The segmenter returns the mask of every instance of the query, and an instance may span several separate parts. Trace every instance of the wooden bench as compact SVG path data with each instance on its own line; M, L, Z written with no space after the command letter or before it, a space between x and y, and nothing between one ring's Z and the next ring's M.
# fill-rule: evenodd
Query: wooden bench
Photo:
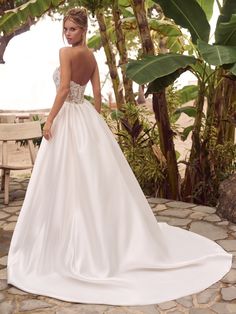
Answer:
M2 169L1 182L1 190L4 190L4 204L8 205L9 201L9 192L10 170L19 170L32 169L36 158L36 153L32 139L38 138L42 136L41 125L39 121L33 121L35 122L15 123L0 123L0 139L3 143L2 150L2 162L0 165L0 169ZM23 165L9 164L8 161L8 156L7 145L9 141L15 141L18 140L28 140L29 154L30 154L31 164L22 166Z

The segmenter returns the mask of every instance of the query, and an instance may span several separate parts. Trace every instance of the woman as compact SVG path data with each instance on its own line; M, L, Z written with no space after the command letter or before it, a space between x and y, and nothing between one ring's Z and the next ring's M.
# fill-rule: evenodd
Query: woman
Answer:
M153 304L175 299L201 291L222 278L231 269L232 257L216 243L195 233L157 221L130 167L112 133L100 114L101 100L98 68L93 54L87 47L85 41L87 26L87 12L82 8L69 11L63 20L64 33L71 47L61 48L60 53L60 68L56 69L54 77L57 88L55 100L44 128L44 135L30 180L23 205L11 241L7 266L9 283L25 291L73 302L121 305L136 305ZM95 107L83 98L87 81L91 81L95 100Z

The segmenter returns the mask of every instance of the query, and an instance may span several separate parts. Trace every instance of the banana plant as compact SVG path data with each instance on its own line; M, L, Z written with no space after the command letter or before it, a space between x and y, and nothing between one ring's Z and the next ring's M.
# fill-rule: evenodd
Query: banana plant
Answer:
M53 8L60 6L58 5L64 2L64 0L29 0L21 5L9 10L4 11L0 16L0 33L2 33L7 34L12 33L22 26L22 25L26 24L28 19L31 18L40 17L49 10Z
M54 5L58 5L59 1L45 1L40 4L36 3L36 4L32 1L27 2L23 0L15 1L6 0L2 0L0 3L0 63L4 64L4 54L8 44L12 38L25 32L30 30L31 26L37 23L39 17L45 12L51 9Z
M204 10L207 6L206 2L191 0L187 2L180 0L153 0L158 3L167 17L173 19L179 26L188 30L191 37L194 55L188 56L181 54L168 53L163 55L152 56L130 62L127 67L127 75L138 83L148 83L147 94L162 91L165 87L171 84L185 71L191 71L196 77L198 81L198 93L195 102L195 119L192 128L192 145L181 191L184 200L207 203L212 190L216 195L219 181L217 175L219 167L212 155L218 146L230 141L234 144L234 135L235 125L230 123L232 115L236 110L236 95L235 91L236 67L236 4L234 0L226 0L220 9L220 13L215 32L215 44L209 44L210 27L208 20L213 2L208 2L208 19ZM207 111L205 117L203 112L205 96L207 100ZM200 185L202 189L196 190Z

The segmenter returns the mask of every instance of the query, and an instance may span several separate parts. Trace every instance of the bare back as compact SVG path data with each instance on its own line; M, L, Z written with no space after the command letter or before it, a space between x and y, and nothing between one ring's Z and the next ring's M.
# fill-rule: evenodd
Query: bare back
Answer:
M87 84L87 83L91 78L94 71L96 67L96 61L94 56L92 52L89 48L85 47L74 47L70 49L71 57L71 80L78 84L83 85Z

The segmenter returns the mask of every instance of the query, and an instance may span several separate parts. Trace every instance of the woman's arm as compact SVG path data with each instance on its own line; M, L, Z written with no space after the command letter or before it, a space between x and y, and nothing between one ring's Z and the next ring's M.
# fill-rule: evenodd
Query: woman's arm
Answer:
M67 47L59 49L60 69L60 84L57 90L57 94L56 94L54 102L49 114L46 122L43 129L44 133L44 137L48 140L52 136L51 131L51 127L54 119L60 110L70 90L71 72L71 62Z
M100 79L98 67L96 61L96 66L91 78L92 90L93 88L94 102L95 108L100 114L101 108L101 94Z

